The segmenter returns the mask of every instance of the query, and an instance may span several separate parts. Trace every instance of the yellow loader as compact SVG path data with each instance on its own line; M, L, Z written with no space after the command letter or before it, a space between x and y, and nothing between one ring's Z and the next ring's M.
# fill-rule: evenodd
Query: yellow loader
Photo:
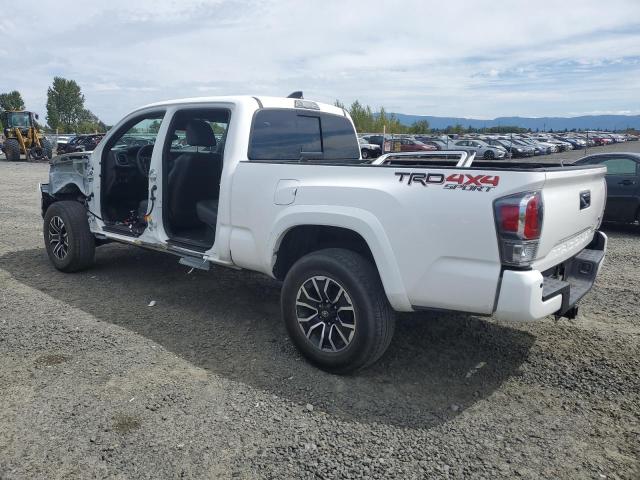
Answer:
M2 115L2 122L4 126L4 131L5 141L2 149L8 161L16 161L20 160L22 154L26 156L26 160L37 160L52 159L53 150L52 146L48 139L44 137L38 128L36 122L38 115L27 111L5 111Z

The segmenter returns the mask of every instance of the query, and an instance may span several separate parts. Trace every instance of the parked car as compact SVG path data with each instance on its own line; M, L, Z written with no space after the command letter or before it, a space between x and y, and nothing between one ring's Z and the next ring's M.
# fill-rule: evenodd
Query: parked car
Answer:
M586 146L586 142L584 140L572 137L564 137L563 140L569 143L573 146L573 149L580 149L585 147Z
M359 143L360 147L361 155L363 159L373 158L377 158L381 153L381 147L378 145L369 143L364 138L359 138Z
M61 154L65 150L66 146L70 140L75 136L71 135L51 135L51 141L52 145L55 145L55 150L57 154Z
M550 142L549 138L544 136L538 136L536 137L532 137L532 140L536 142L542 146L550 153L555 153L561 150L560 146L556 143L554 143Z
M613 143L612 139L599 134L595 134L595 135L589 137L595 142L595 145L599 146L603 146L608 145Z
M490 145L480 140L473 140L469 139L467 140L458 140L453 143L452 149L461 148L468 150L472 150L476 152L476 154L486 159L501 159L506 157L506 150L497 146Z
M370 135L364 135L362 138L369 143L372 144L378 145L380 147L381 151L385 141L391 139L388 135L386 136L374 134Z
M62 154L74 151L75 146L82 138L82 136L75 136L69 138L67 142L59 142L57 145L57 153Z
M505 150L507 153L507 149L502 143L500 139L489 137L483 137L482 140L489 145L499 148L501 148Z
M427 145L431 145L435 147L438 150L446 150L450 149L448 143L441 140L419 140L423 143Z
M569 151L574 149L574 145L566 140L558 137L556 137L551 141L558 144L561 146L561 151Z
M550 148L530 138L526 137L518 137L518 141L526 146L532 147L534 150L534 155L541 155L550 153Z
M603 153L590 155L575 162L576 165L602 165L607 167L606 179L607 187L607 201L604 216L604 221L631 223L640 221L640 154L634 153Z
M597 230L605 201L605 168L591 165L569 168L496 162L489 168L441 160L438 166L419 159L438 152L397 153L382 160L396 163L380 165L362 159L353 123L343 109L298 98L230 96L160 102L134 111L117 123L91 153L71 153L52 159L48 183L40 186L45 249L53 266L66 273L91 267L97 245L112 241L175 255L185 267L208 270L212 264L256 271L283 281L280 305L286 328L294 344L311 362L333 373L344 373L373 364L386 350L394 333L394 311L408 312L428 309L464 311L513 321L536 320L549 315L576 317L578 300L591 288L605 254L606 236ZM129 145L119 141L132 132L145 131L158 122L162 124L149 145ZM184 136L187 146L173 152L171 142ZM588 190L590 207L583 210L578 199ZM213 128L226 131L224 144L218 143Z
M435 146L430 144L426 144L417 140L409 138L401 138L399 139L392 139L391 141L393 145L389 150L392 151L396 151L396 145L399 144L399 151L404 152L429 151L434 151L439 149Z
M513 138L514 139L504 140L502 141L509 146L506 148L511 152L514 157L530 157L535 155L535 148L519 139Z
M103 138L105 134L90 134L88 135L79 135L70 140L65 144L58 144L57 150L58 154L88 151L92 151Z

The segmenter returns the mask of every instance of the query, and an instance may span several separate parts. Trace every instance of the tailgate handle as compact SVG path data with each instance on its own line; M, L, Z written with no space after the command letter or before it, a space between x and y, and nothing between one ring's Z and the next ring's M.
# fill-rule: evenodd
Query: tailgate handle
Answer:
M579 199L580 197L580 210L582 210L588 208L591 204L591 192L589 191L582 191L584 192L580 192Z

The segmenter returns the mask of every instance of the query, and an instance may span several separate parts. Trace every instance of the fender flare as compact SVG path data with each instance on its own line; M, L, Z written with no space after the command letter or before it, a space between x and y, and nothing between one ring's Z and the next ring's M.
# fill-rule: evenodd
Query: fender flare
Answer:
M266 253L268 257L263 260L267 271L273 271L276 259L276 253L285 235L294 227L309 225L317 225L343 228L359 234L365 241L371 251L387 297L392 307L398 311L413 311L395 257L391 244L381 223L370 211L353 207L331 207L331 211L327 211L327 206L303 205L293 205L280 213L276 218L270 235L268 239Z

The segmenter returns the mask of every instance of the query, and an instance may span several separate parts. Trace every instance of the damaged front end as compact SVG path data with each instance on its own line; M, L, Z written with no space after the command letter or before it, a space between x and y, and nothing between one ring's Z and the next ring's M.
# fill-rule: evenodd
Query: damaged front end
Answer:
M56 201L63 200L71 200L84 201L89 197L91 189L91 183L93 180L93 168L90 163L91 152L78 152L58 156L52 159L50 163L49 178L49 183L39 184L39 190L41 194L41 213L43 218L49 206Z

